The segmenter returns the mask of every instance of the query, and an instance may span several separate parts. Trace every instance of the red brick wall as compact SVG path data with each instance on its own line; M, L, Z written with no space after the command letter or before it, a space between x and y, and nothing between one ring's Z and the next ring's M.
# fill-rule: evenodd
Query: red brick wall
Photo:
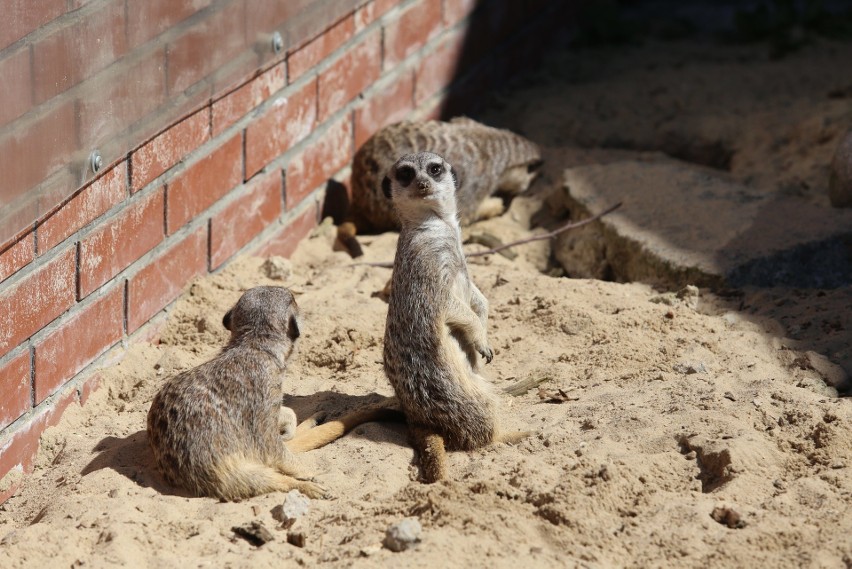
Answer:
M0 479L0 502L13 493L21 474L30 470L40 434L72 403L82 403L97 382L95 370L129 343L152 337L145 324L175 300L193 278L218 269L240 252L290 255L300 239L316 225L328 178L345 181L353 152L379 127L409 116L434 117L468 107L482 98L482 90L527 65L555 24L563 2L495 0L365 0L343 18L327 24L325 31L284 53L220 96L215 96L132 151L23 234L0 248ZM66 0L38 2L39 10L5 11L6 0L0 0L0 10L18 23L19 34L46 24L65 8ZM111 49L119 54L127 42L141 42L183 18L198 4L176 0L162 18L148 17L161 27L114 38ZM119 10L115 14L95 13L91 25L104 25L127 14ZM4 24L0 45L18 41ZM60 37L45 65L63 52ZM147 3L127 0L128 9L144 10ZM109 59L93 58L86 66L108 66ZM5 105L0 112L17 113L15 105ZM190 80L174 74L168 80L177 83ZM51 96L36 89L33 96ZM82 77L92 69L78 69ZM210 38L198 37L199 46Z

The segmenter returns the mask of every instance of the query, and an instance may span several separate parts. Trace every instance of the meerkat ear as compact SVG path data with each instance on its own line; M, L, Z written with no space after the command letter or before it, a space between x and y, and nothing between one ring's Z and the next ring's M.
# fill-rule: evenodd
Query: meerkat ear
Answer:
M460 182L457 171L452 165L450 168L451 177L452 176L456 191L457 190L458 190L460 186Z
M300 335L300 331L298 322L294 315L289 318L287 334L291 341L295 341Z
M232 310L229 310L224 316L222 322L223 326L229 331L231 331L231 324Z
M385 176L382 182L382 190L386 198L391 199L391 182L389 177Z

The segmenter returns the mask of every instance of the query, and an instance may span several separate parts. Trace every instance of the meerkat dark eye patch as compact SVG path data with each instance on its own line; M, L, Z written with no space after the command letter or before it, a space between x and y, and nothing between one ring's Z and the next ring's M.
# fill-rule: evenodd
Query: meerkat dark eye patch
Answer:
M391 182L389 177L385 176L381 184L383 193L387 199L391 199Z
M416 175L414 169L410 166L405 165L399 167L396 172L396 179L403 187L407 187L414 179Z
M232 310L229 310L224 316L222 322L223 326L229 331L231 331L231 324Z
M430 176L437 181L443 173L444 169L442 165L437 163L429 164L428 169L427 169Z

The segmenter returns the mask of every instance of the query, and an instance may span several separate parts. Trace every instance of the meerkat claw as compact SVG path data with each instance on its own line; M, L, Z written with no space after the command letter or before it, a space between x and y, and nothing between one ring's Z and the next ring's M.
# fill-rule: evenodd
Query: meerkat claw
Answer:
M479 352L486 361L486 364L490 364L493 359L493 352L490 347L486 346L486 347L479 350Z

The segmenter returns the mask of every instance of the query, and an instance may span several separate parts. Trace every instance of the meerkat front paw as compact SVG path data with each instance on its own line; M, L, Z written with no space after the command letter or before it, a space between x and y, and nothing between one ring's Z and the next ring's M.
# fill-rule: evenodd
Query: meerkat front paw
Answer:
M486 345L476 349L484 359L485 358L487 364L490 364L493 358L493 352L490 346Z
M311 481L299 481L296 485L296 489L306 496L313 499L319 499L321 498L328 499L333 497L329 491L328 491L321 485Z

